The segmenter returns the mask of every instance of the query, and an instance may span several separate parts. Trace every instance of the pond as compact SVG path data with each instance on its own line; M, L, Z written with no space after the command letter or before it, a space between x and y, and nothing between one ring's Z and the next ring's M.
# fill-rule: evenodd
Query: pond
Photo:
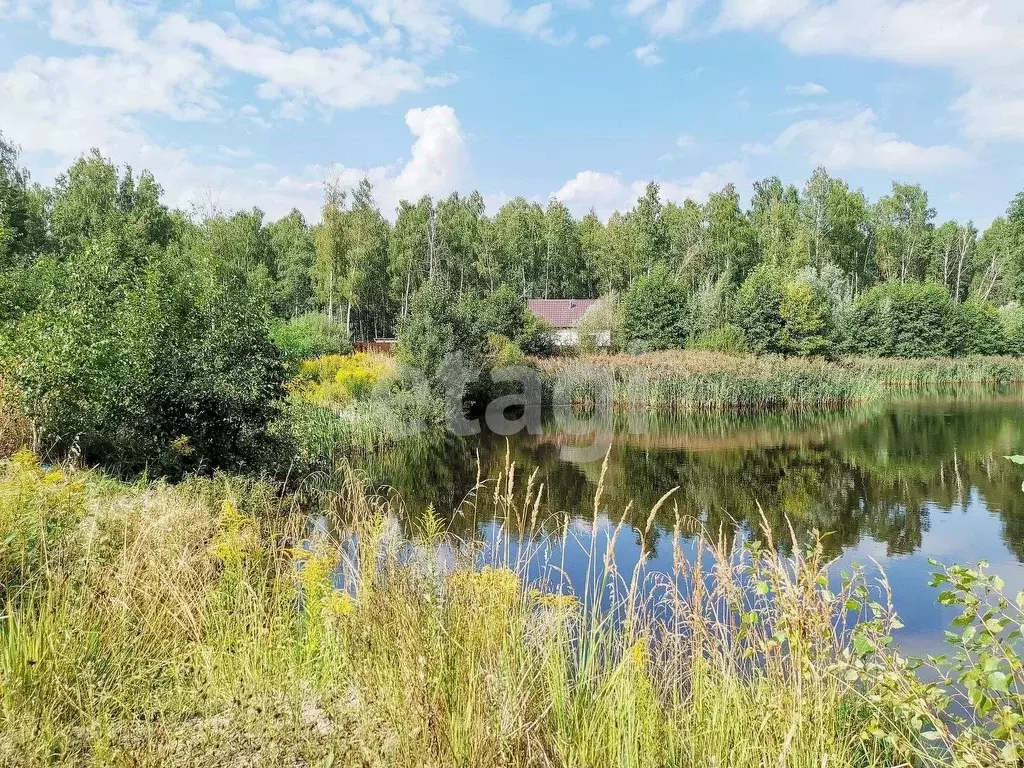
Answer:
M1024 587L1024 469L1005 460L1005 455L1024 451L1024 393L969 392L908 398L832 412L815 411L676 415L620 414L589 417L566 413L546 414L538 434L455 436L445 432L419 436L362 463L373 482L386 481L403 501L411 522L430 505L447 517L452 532L463 539L492 540L501 526L480 518L468 499L479 478L492 477L514 461L520 486L536 467L535 487L543 483L543 509L570 517L574 543L561 556L570 579L581 579L591 555L590 536L596 531L598 557L630 502L626 523L633 529L615 540L615 558L625 574L646 554L646 569L671 569L672 535L677 513L694 522L689 528L733 540L760 537L761 509L779 540L788 541L790 523L799 538L821 531L835 574L854 562L881 565L892 585L896 606L906 626L897 638L908 654L939 653L951 613L935 604L936 592L928 586L930 558L969 565L985 558L1013 593ZM678 489L653 519L649 536L640 536L658 499L672 488ZM606 453L608 461L601 504L595 521L594 500Z

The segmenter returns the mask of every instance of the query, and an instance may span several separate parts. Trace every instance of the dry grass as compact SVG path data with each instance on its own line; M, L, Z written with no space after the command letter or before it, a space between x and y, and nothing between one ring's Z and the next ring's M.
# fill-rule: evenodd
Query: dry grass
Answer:
M644 531L607 523L601 485L594 500L589 578L575 593L565 583L560 553L584 522L543 517L542 486L507 463L499 476L482 482L463 512L505 521L489 548L450 539L437 515L428 514L413 542L402 534L393 502L368 495L355 473L324 500L322 525L309 528L309 519L261 485L232 479L125 487L90 473L44 469L28 454L0 466L0 519L9 532L0 557L6 588L0 636L0 761L3 765L584 766L790 766L801 767L934 764L893 696L873 701L883 682L900 694L910 690L884 640L898 623L888 605L886 584L857 572L837 581L814 542L785 559L771 547L736 550L713 542L689 551L688 522L678 517L671 537L675 566L670 574L624 573L597 548L624 535L651 536L655 512L672 504L669 493L654 507ZM851 644L869 643L871 652L851 651Z

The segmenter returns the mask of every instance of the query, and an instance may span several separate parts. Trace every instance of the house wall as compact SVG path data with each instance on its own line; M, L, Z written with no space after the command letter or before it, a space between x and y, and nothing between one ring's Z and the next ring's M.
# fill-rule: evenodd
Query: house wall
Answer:
M566 328L564 329L556 329L552 335L554 343L557 347L579 346L579 334L578 329ZM596 334L595 342L598 347L607 347L611 345L611 331L601 331Z

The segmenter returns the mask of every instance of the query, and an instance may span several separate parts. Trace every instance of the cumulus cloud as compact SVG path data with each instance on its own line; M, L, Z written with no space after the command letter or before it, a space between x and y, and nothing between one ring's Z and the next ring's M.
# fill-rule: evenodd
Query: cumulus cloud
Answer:
M860 168L897 172L918 172L937 171L971 164L972 157L961 148L948 145L921 145L901 139L897 134L882 130L878 124L878 117L873 110L867 109L847 119L825 119L800 121L789 126L769 145L757 144L747 145L743 148L750 154L763 155L793 151L809 159L812 164L838 169Z
M606 45L610 42L610 38L606 35L602 34L591 35L585 42L586 48L595 49L600 48Z
M579 217L592 209L604 220L614 212L629 210L645 190L648 180L626 181L618 174L588 170L584 170L565 182L552 196L563 202ZM747 183L747 169L743 163L731 162L701 172L693 176L658 181L663 200L681 202L688 199L700 203L705 202L711 194L731 183L741 186Z

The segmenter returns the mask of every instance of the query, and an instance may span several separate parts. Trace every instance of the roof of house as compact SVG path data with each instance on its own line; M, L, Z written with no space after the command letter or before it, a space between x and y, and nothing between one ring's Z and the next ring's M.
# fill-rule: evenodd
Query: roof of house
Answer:
M545 320L556 328L574 328L578 326L581 319L588 309L596 303L597 299L532 299L527 302L528 309L541 318Z

